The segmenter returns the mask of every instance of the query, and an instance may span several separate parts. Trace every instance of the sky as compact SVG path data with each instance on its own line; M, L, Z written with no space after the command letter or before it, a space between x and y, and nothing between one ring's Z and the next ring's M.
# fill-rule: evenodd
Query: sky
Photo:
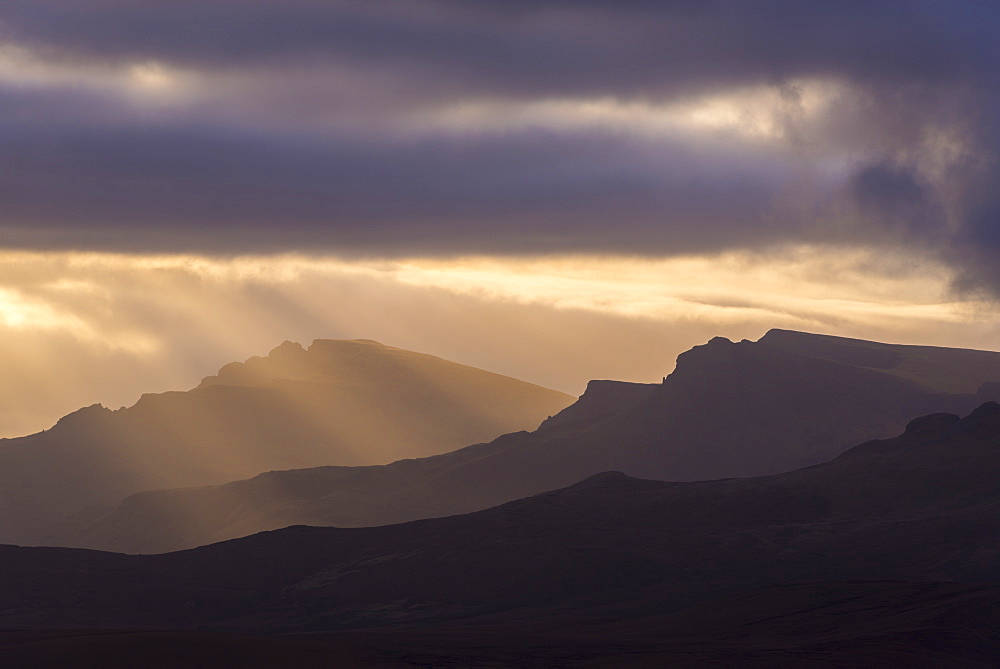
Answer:
M265 353L285 339L368 338L445 357L578 394L592 377L654 382L670 371L677 353L716 335L755 339L773 326L897 342L1000 349L1000 44L1000 8L988 2L869 1L797 2L518 0L491 1L5 0L0 6L0 436L43 430L68 411L99 401L116 409L147 392L189 388L227 362Z

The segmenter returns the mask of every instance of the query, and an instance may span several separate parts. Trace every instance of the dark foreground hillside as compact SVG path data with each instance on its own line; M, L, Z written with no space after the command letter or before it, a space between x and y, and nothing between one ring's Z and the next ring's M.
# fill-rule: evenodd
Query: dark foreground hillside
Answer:
M0 656L22 660L31 654L144 653L161 646L176 653L258 653L263 658L343 657L356 664L419 662L433 666L483 664L581 666L684 664L976 666L988 664L1000 651L1000 405L988 402L964 418L941 413L912 421L904 435L866 443L825 464L770 477L669 484L607 472L567 488L473 514L373 528L346 529L294 527L177 553L134 556L68 549L4 547L0 552L0 627L8 630ZM114 638L94 629L165 630L120 632Z
M52 630L0 632L0 660L9 666L142 667L617 667L621 666L746 667L959 667L995 667L1000 621L1000 585L878 581L838 581L768 586L675 612L625 617L613 609L581 612L526 611L451 624L359 629L317 634L258 635L181 630Z

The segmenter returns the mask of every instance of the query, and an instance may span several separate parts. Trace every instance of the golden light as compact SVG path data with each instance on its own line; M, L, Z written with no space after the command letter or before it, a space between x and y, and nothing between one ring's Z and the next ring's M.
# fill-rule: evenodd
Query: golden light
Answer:
M525 101L487 100L466 100L440 108L427 109L407 121L416 128L429 127L441 131L509 130L527 127L543 127L559 129L601 128L641 135L658 135L721 134L749 141L783 140L788 122L810 121L829 113L844 90L843 84L832 81L804 79L773 86L760 85L736 88L680 100L657 101L639 98L625 99L612 97L590 98L559 98Z
M178 79L176 75L171 73L161 64L152 61L133 65L128 70L128 77L131 83L136 87L144 90L162 92L178 85Z
M362 261L326 256L295 255L223 257L0 251L0 436L45 429L63 414L98 401L112 408L133 403L141 393L190 388L225 363L262 355L285 339L307 344L317 338L374 339L390 345L425 352L578 395L591 377L653 382L670 371L676 354L715 335L752 339L775 327L898 342L1000 349L1000 316L984 303L957 300L948 293L949 271L929 259L902 258L866 251L799 246L763 254L739 253L664 258L582 255L531 257L386 258Z

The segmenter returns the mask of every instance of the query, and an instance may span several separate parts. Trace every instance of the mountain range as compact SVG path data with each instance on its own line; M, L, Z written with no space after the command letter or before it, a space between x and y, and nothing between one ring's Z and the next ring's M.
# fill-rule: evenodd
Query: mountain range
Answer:
M766 475L827 461L862 441L896 434L915 415L937 412L965 413L987 400L1000 399L1000 354L993 352L886 344L773 329L757 342L716 338L679 356L675 370L658 385L594 380L578 401L544 422L533 432L517 432L441 455L364 467L324 467L271 472L217 486L142 492L128 497L116 509L64 536L62 544L134 553L161 552L187 548L295 524L363 527L471 512L568 485L600 472L614 470L641 478L683 481Z
M619 472L604 472L571 486L470 514L379 527L348 529L296 526L181 552L136 556L66 548L0 547L0 628L175 630L175 645L239 645L247 633L267 652L316 659L351 656L374 666L399 666L419 658L426 664L503 664L583 666L725 663L778 666L813 664L917 666L988 666L999 650L1000 592L1000 405L988 401L964 417L940 412L910 421L902 435L863 443L825 463L771 476L692 482L643 481ZM14 658L27 640L55 652L101 635L81 632L69 642L64 634L19 632L0 645L0 657Z
M368 465L440 453L519 429L532 428L573 401L569 395L475 368L365 340L316 340L308 349L287 341L265 356L227 365L192 390L144 395L135 405L113 411L96 404L64 417L50 430L20 438L0 440L0 542L59 544L71 541L67 531L115 506L128 495L148 489L219 484L273 470L330 465Z

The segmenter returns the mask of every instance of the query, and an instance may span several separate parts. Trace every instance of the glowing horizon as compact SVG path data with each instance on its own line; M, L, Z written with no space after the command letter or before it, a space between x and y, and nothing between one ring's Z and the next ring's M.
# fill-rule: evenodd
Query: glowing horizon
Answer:
M656 259L606 255L355 259L299 254L240 256L0 251L0 351L5 355L0 434L9 437L45 429L66 413L97 401L113 408L133 403L142 393L189 388L224 364L267 352L286 338L306 344L320 338L369 339L454 360L578 395L592 377L651 383L671 371L676 354L711 337L755 338L774 327L894 342L976 348L1000 348L1000 322L987 301L954 297L947 267L905 257L876 256L863 250L794 247L763 254L736 253Z

